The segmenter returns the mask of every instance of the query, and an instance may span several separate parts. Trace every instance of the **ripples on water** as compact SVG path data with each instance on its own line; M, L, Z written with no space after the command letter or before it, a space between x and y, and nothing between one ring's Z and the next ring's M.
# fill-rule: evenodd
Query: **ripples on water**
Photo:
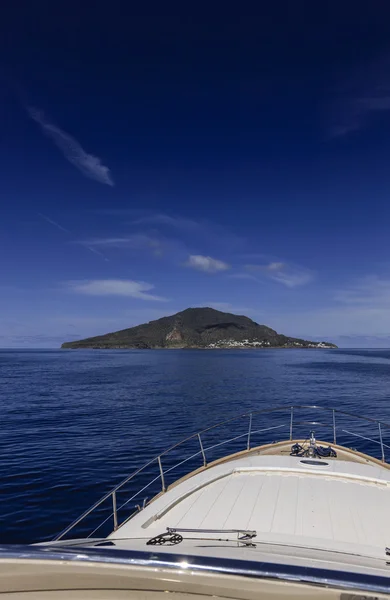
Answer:
M175 442L205 427L247 411L287 404L314 404L333 407L390 422L390 350L327 350L157 351L12 351L0 350L0 406L2 421L0 436L0 543L22 543L50 539L103 494L141 464ZM253 441L263 443L288 433L289 415L284 412L254 420L254 429L282 424L280 433L260 433ZM379 453L378 447L357 438L348 444L363 450ZM244 448L247 440L244 436L221 452ZM216 431L204 436L207 447L220 441ZM247 422L238 422L233 436L246 431ZM137 481L137 488L149 481L151 474L144 473ZM191 445L196 442L188 442L188 453L195 451ZM305 435L310 428L306 425L301 434ZM390 447L390 435L383 439ZM322 420L331 420L331 413L327 414ZM340 442L344 434L340 425ZM210 454L211 459L216 456L214 449ZM84 534L83 525L77 534ZM179 469L171 475L181 475Z

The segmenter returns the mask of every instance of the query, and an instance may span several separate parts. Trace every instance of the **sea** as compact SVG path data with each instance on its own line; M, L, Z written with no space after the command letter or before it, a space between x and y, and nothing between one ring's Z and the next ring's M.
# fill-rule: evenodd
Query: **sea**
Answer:
M390 429L361 417L390 423L390 350L298 350L282 349L244 350L0 350L0 543L23 544L53 539L76 518L127 477L149 462L145 469L137 473L118 490L116 497L119 523L130 516L161 490L162 480L158 461L153 459L185 438L189 439L161 457L165 486L192 470L219 457L245 448L289 438L291 423L291 406L315 406L319 408L295 408L293 412L293 437L306 438L313 429L317 438L332 443L335 433L339 442L374 455L390 461ZM106 536L113 528L112 495L66 535L75 537L90 536L97 538ZM218 424L222 424L201 433L202 451L197 433Z

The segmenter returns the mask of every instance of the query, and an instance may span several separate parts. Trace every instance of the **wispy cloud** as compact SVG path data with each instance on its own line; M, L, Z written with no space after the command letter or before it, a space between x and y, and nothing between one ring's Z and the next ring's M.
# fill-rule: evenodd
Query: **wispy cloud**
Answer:
M122 236L99 238L95 238L84 240L79 240L73 243L78 244L85 245L91 248L125 248L133 250L139 250L150 249L154 255L159 256L163 253L163 248L164 244L163 241L154 236L140 233L135 233Z
M333 292L333 303L328 297L324 299L323 306L299 308L289 310L287 306L285 311L272 313L272 309L268 314L267 318L272 327L288 335L317 339L328 339L345 346L347 341L341 341L339 336L390 336L390 278L370 275L348 283L343 287ZM373 340L370 344L367 340L363 345L377 345Z
M73 236L73 233L68 229L64 227L60 224L47 216L41 213L38 213L39 218L40 217L53 226L59 230L63 232L72 236ZM103 255L100 251L90 245L86 242L80 242L80 245L84 246L86 249L95 254L101 257L106 261L108 261L108 258Z
M337 291L335 295L335 300L347 305L355 307L364 307L374 309L387 309L390 305L390 279L381 278L376 275L371 275L363 278L344 288Z
M220 260L213 258L209 256L195 255L190 255L185 265L186 266L193 269L209 273L215 273L228 270L230 267L230 265Z
M247 243L246 239L240 237L220 224L200 219L161 212L154 212L145 210L108 208L93 211L98 214L120 218L122 227L124 218L128 216L127 226L142 233L157 235L165 240L179 240L182 246L187 248L187 254L203 253L203 255L226 254L243 251Z
M346 107L345 112L336 122L331 128L330 134L332 138L342 137L359 130L366 126L368 120L371 115L376 113L390 111L390 89L387 97L375 97L375 96L351 99L345 102Z
M237 273L232 273L227 276L230 278L242 280L249 280L257 282L259 282L259 279L252 274L251 273L241 272L235 272Z
M113 186L114 184L109 168L103 165L100 158L87 153L81 146L78 141L55 125L49 121L43 112L33 107L27 107L28 113L33 120L39 124L43 131L57 146L61 151L67 160L86 176L103 184Z
M161 225L170 227L175 229L184 230L196 230L202 227L201 223L195 220L178 216L174 216L162 213L154 213L141 216L132 221L132 225Z
M390 79L389 75L390 57L386 56L375 62L364 66L347 78L338 91L336 99L333 103L330 132L330 137L341 137L346 136L363 128L369 123L371 118L376 114L390 111Z
M251 273L255 272L284 285L289 288L305 285L314 279L314 274L311 270L294 264L283 262L273 261L266 264L247 264L245 267L247 271Z
M107 279L105 280L89 280L69 281L64 284L69 291L76 293L95 296L119 296L130 297L143 300L152 301L169 301L165 298L148 292L154 289L154 285L145 282L139 281L115 279Z
M173 214L142 209L129 208L125 209L107 208L109 209L96 209L93 213L114 217L129 217L128 224L132 226L139 226L146 227L151 226L160 229L168 230L169 229L189 233L195 233L201 230L208 229L216 226L208 222L198 220ZM146 202L140 200L141 205Z
M272 272L276 272L277 273L286 269L287 265L285 263L281 262L270 262L266 267L267 270L272 273Z
M71 233L69 229L67 229L55 221L47 216L41 213L38 213L38 217L39 216L47 222L55 227L60 230L68 234L72 234Z
M172 214L142 209L128 208L108 208L106 209L96 209L92 212L102 215L116 217L128 217L130 225L144 225L167 226L173 229L179 229L196 230L208 224L194 219Z

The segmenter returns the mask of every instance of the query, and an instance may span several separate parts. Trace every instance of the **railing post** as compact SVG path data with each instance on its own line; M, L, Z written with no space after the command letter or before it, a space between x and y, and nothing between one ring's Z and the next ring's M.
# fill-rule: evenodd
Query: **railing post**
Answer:
M113 514L114 530L115 532L118 528L117 509L116 495L116 491L113 491L112 496L113 510Z
M251 435L252 421L252 413L250 413L249 418L249 427L248 432L247 445L247 449L249 452L250 448Z
M294 409L295 408L291 407L290 428L290 441L292 441L293 437L293 415Z
M165 492L166 490L164 476L161 460L160 456L158 456L158 461L160 472L161 479L162 485L162 491Z
M378 423L379 433L381 449L382 458L382 462L385 462L385 459L384 448L382 436L381 424L380 422Z
M206 457L203 446L200 434L198 432L198 438L202 455L203 459L203 465L205 468L207 464Z
M336 446L337 441L336 434L336 424L335 411L334 409L332 410L333 416L333 442Z

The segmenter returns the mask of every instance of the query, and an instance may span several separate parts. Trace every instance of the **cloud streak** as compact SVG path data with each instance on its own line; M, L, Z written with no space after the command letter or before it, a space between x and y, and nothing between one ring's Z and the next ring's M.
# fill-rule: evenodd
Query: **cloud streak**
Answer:
M259 279L253 275L249 273L241 272L236 272L238 273L233 273L227 276L230 277L228 278L243 280L248 280L256 282L259 282Z
M134 250L142 250L149 249L157 256L161 255L163 251L163 242L156 237L154 237L146 234L136 233L123 236L100 238L95 238L84 240L78 240L73 243L87 246L93 248L99 247L104 248L120 248Z
M338 96L333 104L330 132L331 138L343 137L364 128L376 114L390 111L390 81L389 76L390 56L386 56L361 68L346 80L338 91Z
M43 112L33 107L27 107L27 111L29 115L35 122L39 124L42 130L55 144L63 154L66 159L82 173L86 176L100 183L113 186L114 184L109 168L103 165L100 158L86 152L81 146L78 141L55 125L48 120Z
M263 265L253 264L244 265L246 270L251 273L255 272L260 274L289 288L293 288L304 285L312 281L314 277L314 273L310 270L300 266L284 262L273 261Z
M339 122L333 125L330 133L333 138L346 136L351 133L358 131L366 125L371 115L377 113L390 111L390 92L388 96L371 96L352 98L345 102L345 108L342 116Z
M165 298L148 292L154 289L154 285L141 281L114 279L105 279L103 280L89 280L69 281L65 283L65 287L71 292L81 294L95 296L116 296L129 297L149 301L169 301Z
M340 336L351 336L355 338L372 337L370 342L367 338L361 345L376 346L375 337L390 337L390 279L387 275L381 277L372 274L350 282L341 288L333 291L333 303L324 300L324 306L300 309L277 313L267 312L268 324L288 335L299 337L328 339L345 346L347 341L340 340ZM351 346L351 341L346 344Z
M61 225L57 222L45 215L41 213L38 213L39 218L40 217L53 226L59 230L63 232L72 236L73 236L73 233L68 229L67 229ZM85 242L79 242L80 244L81 245L94 254L95 254L101 257L107 262L108 262L108 258L107 258L98 250L91 245Z
M373 310L380 309L387 309L390 305L390 279L381 278L376 275L369 275L343 289L338 290L335 295L335 300L351 307L365 307Z
M72 233L67 229L52 219L45 215L41 213L38 213L38 216L45 220L47 222L55 227L60 230L68 234L72 235Z
M194 220L182 217L169 215L162 213L153 213L144 215L132 221L133 225L159 225L171 227L171 228L185 231L188 230L192 231L200 229L202 226L202 224Z
M133 228L140 228L142 233L151 233L155 236L157 231L159 236L167 240L173 240L180 241L182 247L187 246L186 255L201 251L204 255L223 254L242 251L248 241L238 236L219 224L205 220L196 220L191 218L139 209L118 209L112 208L95 210L97 214L120 218L123 226L123 217L129 216L130 220L126 224ZM140 199L141 205L144 200Z
M208 273L214 273L226 271L230 268L230 265L220 260L213 258L209 256L197 255L190 255L185 265L190 268Z

